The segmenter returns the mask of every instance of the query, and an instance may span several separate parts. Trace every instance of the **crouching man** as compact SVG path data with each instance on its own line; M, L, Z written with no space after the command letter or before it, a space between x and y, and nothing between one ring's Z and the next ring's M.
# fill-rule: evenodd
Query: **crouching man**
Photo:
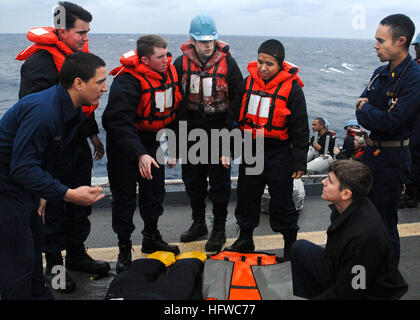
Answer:
M322 195L323 199L332 203L331 224L327 231L327 241L325 249L305 240L299 240L294 243L291 249L291 260L294 295L310 299L398 299L407 292L408 287L396 266L391 240L379 213L370 200L366 197L372 185L372 177L369 168L359 161L345 160L338 160L331 164L328 176L322 182L324 186Z
M91 205L104 197L101 187L81 186L73 189L62 184L47 171L64 150L85 118L82 113L82 105L95 105L103 93L107 91L105 62L100 58L88 53L80 52L67 56L60 73L60 83L46 90L26 96L5 113L0 120L0 295L2 300L19 299L25 300L34 299L53 299L51 292L44 284L41 249L42 245L42 231L41 218L36 211L40 197L49 201L57 201L62 200L84 206Z

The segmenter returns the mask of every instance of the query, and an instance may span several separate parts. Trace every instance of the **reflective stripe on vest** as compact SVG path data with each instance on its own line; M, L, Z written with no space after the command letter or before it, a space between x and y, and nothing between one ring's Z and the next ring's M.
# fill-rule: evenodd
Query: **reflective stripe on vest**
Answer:
M287 116L290 115L290 111L286 106L287 101L292 85L292 81L285 81L280 83L272 94L261 90L254 90L254 79L249 76L247 83L247 88L243 99L240 117L240 123L243 130L252 128L254 137L256 136L256 129L264 129L264 137L276 138L282 140L288 140L287 127Z

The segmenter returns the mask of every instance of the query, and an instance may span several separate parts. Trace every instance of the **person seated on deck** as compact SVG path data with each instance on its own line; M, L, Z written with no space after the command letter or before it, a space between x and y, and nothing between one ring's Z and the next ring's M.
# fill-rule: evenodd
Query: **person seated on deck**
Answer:
M327 231L327 240L325 249L306 240L296 240L291 249L291 264L294 295L310 299L398 299L407 292L408 287L397 267L394 256L396 252L393 248L390 237L379 213L367 196L372 184L372 176L369 168L359 161L347 160L335 160L330 167L328 177L323 180L323 188L322 199L331 202L331 223Z
M331 155L333 155L333 151L335 144L335 132L331 131L328 127L328 122L324 119L326 118L318 117L313 120L312 124L312 128L313 132L318 134L318 138L315 142L315 136L312 136L310 140L310 146L314 148L319 154L325 154L325 149L327 137L328 135L330 138L327 152Z
M345 131L346 129L346 135L343 142L342 152L346 159L350 159L353 155L354 147L354 143L355 137L360 129L360 125L358 123L356 119L351 119L346 121L344 128Z
M360 160L361 157L364 153L367 145L367 141L369 137L367 132L366 132L362 130L352 130L356 133L355 134L352 138L353 142L353 148L349 151L351 151L351 155L349 159L354 160ZM347 154L349 153L347 149L344 149L344 145L342 150L338 149L340 148L334 147L334 154L336 157L336 159L342 160L347 159Z

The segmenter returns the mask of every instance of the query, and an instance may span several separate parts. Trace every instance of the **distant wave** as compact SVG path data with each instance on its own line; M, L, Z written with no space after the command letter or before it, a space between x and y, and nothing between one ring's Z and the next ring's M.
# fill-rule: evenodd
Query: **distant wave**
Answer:
M342 66L347 69L352 71L356 69L353 69L361 66L359 65L352 64L346 63L342 63Z
M331 72L344 73L343 71L339 70L328 65L324 65L324 68L319 70L322 71L323 71L327 73Z
M331 67L331 66L327 64L323 66L325 67L320 69L320 71L327 73L332 72L340 73L344 73L346 72L339 69L336 67ZM345 62L340 65L347 70L352 71L356 70L354 69L361 66L359 65L347 63L346 64Z

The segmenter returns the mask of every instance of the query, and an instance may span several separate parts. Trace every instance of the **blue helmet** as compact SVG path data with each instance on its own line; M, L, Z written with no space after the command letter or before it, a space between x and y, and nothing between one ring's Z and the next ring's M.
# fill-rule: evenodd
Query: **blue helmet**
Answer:
M190 29L190 33L191 37L195 40L202 41L210 41L218 39L218 35L215 22L212 17L206 14L198 14L191 20Z
M358 126L356 127L360 128L360 126L357 121L358 120L352 119L351 120L347 120L345 123L344 129L346 129L347 127L354 126Z
M411 43L412 45L419 44L420 44L420 33L418 33L416 39Z

